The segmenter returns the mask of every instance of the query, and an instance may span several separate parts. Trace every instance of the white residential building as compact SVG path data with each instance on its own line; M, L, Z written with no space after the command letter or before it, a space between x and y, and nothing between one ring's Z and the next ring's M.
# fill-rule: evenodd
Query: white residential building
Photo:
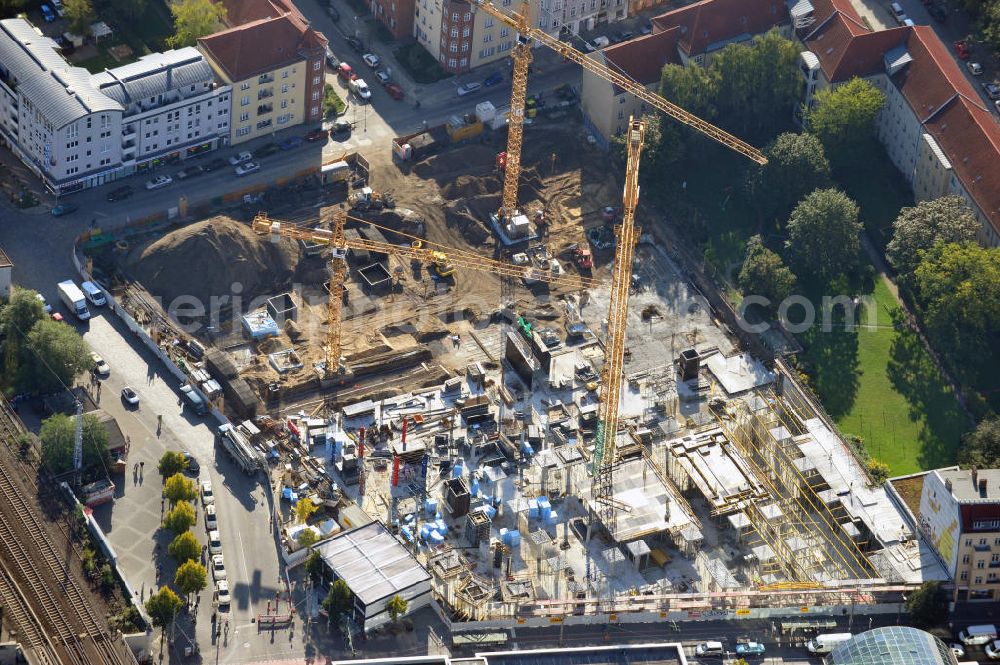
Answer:
M227 144L230 130L231 90L229 86L218 84L211 66L197 49L189 47L144 56L136 62L95 75L93 81L102 94L116 101L124 109L121 137L122 173L127 174L148 169L168 160L183 159Z

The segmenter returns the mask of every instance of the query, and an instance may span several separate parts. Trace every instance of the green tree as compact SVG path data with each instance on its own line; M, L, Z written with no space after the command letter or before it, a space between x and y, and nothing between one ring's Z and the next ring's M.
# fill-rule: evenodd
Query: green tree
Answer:
M866 468L874 486L881 486L889 477L891 470L888 464L880 460L871 457L866 463Z
M914 274L916 298L933 346L948 359L956 374L963 380L974 385L995 386L996 351L1000 342L1000 249L982 247L974 243L948 244L939 242L925 252Z
M163 629L170 624L183 605L183 601L179 598L175 592L168 587L163 586L155 593L151 594L145 603L145 608L154 626Z
M789 268L785 266L780 256L765 246L760 236L756 234L748 240L746 253L743 265L738 277L739 286L745 296L758 295L768 299L770 303L764 307L772 315L776 312L781 302L791 294L795 286L796 280L795 276Z
M147 6L147 0L109 0L111 7L119 16L129 20L134 20L141 16L145 11ZM98 0L101 2L107 2L108 0Z
M7 304L0 311L0 329L3 333L6 357L10 367L17 367L17 353L21 343L35 324L46 318L44 309L36 291L14 286Z
M46 319L35 322L28 333L26 342L21 349L18 382L22 390L34 392L55 392L72 384L75 377L91 366L90 351L82 338L72 326Z
M648 114L643 116L646 126L643 148L640 159L640 180L644 183L659 183L664 177L665 171L683 155L683 142L676 123L671 122L663 123L661 114ZM611 144L615 154L624 165L627 158L627 136L623 133L612 137Z
M859 208L844 192L832 188L813 191L794 208L788 223L788 237L786 244L789 261L798 276L808 276L815 284L826 285L834 278L853 270L857 265L860 245L859 236L862 226L858 218Z
M179 501L174 506L166 515L164 519L164 526L169 530L178 535L187 531L196 523L197 519L196 513L192 504L187 501Z
M298 501L295 506L295 511L296 519L301 523L306 523L310 517L316 512L318 508L312 500L308 498L303 498Z
M166 451L161 457L158 464L158 470L160 475L164 478L168 478L187 470L188 466L188 461L182 452L174 451Z
M188 560L179 566L176 571L174 583L178 590L187 597L204 589L207 583L207 573L206 568L196 561L192 560Z
M782 133L763 150L768 162L763 168L750 170L748 180L748 189L754 205L764 220L779 219L784 222L796 204L812 191L829 186L831 181L830 164L824 152L822 143L811 133Z
M959 196L951 195L932 200L918 202L916 206L903 208L893 224L893 236L886 249L886 255L892 265L905 277L910 277L920 261L921 253L931 248L936 242L953 243L975 242L981 227L972 211Z
M331 585L326 597L322 602L323 609L328 613L329 620L332 622L339 619L343 614L349 613L353 603L351 590L345 581L337 578Z
M84 37L88 36L91 32L90 27L94 20L95 16L93 8L90 0L64 0L63 5L65 16L67 20L70 31L74 34Z
M319 537L312 528L307 528L300 531L297 538L301 547L309 549L319 541Z
M304 566L305 571L313 582L315 584L321 580L323 572L324 564L322 557L318 551L313 551L309 556Z
M942 624L949 615L949 600L948 593L938 581L924 583L915 590L910 593L906 600L906 609L914 625L921 628L931 628Z
M222 3L217 3L210 0L177 0L170 5L170 10L174 20L174 35L167 39L167 44L173 48L189 46L194 46L199 38L210 34L222 27L222 22L226 16L226 11Z
M407 601L401 596L397 594L390 599L387 603L386 608L393 623L397 623L400 617L406 613L408 606Z
M73 460L75 445L75 437L76 417L58 413L42 421L40 435L42 462L56 475L73 471ZM108 436L107 431L98 419L90 414L84 414L82 431L83 465L83 478L91 478L103 475L110 464L110 455L107 448Z
M806 112L807 128L819 137L825 148L828 156L839 165L866 158L875 136L877 115L884 103L885 95L868 81L860 78L855 78L835 88L825 88L815 94L813 107Z
M198 496L196 487L193 481L178 473L177 473L168 478L164 484L163 494L171 504L176 504L181 501L194 501Z
M176 560L178 564L182 564L188 561L197 561L201 554L201 545L193 533L187 531L176 536L168 546L168 553Z
M969 467L974 465L980 468L1000 468L1000 416L993 415L979 422L976 428L964 436L959 453L959 462L964 466Z

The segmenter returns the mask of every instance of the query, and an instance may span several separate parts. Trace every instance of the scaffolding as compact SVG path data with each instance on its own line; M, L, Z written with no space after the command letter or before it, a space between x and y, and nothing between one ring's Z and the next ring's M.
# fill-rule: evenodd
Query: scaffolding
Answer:
M748 499L740 506L753 528L749 546L766 545L774 557L772 561L761 561L755 581L760 588L779 588L783 585L819 585L842 580L875 580L880 576L855 543L846 537L832 512L798 468L795 460L801 456L795 445L795 437L806 433L802 418L795 406L786 404L781 397L769 392L766 397L766 408L753 410L745 400L734 400L729 403L724 414L717 414L718 422L729 439L740 451L783 514L782 520L773 520L764 515L758 501Z

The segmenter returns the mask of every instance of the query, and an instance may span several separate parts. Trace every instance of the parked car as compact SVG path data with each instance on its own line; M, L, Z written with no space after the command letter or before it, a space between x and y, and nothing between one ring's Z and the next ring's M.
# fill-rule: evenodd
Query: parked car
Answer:
M954 654L956 658L960 660L965 657L965 649L963 645L959 643L953 642L948 644L949 650Z
M297 148L303 144L304 140L302 136L293 135L282 140L279 144L279 148L282 150L291 150Z
M129 185L124 185L113 190L107 194L106 199L109 202L116 202L132 196L133 192L133 188Z
M765 649L764 645L758 642L750 641L749 642L739 643L735 646L735 651L738 656L751 655L762 655L765 653Z
M335 22L340 20L340 16L339 12L332 4L328 4L327 11L331 18Z
M352 35L353 36L348 36L344 39L348 44L354 51L359 53L364 50L364 45L362 41L358 38Z
M255 152L255 158L261 158L269 156L278 152L279 148L278 144L274 142L270 142L258 148Z
M327 63L331 68L336 69L340 65L340 61L335 55L329 46L327 46L325 54L325 59Z
M993 640L985 645L984 650L986 656L992 660L1000 660L1000 640Z
M345 62L340 62L337 72L339 78L344 81L348 82L356 78L352 68L349 64Z
M242 164L242 163L250 161L253 157L252 153L248 151L243 151L231 156L228 160L230 165L235 166Z
M40 8L41 13L43 18L45 22L50 23L56 21L56 15L52 10L47 4L43 4Z
M604 48L610 45L610 39L605 36L599 36L595 38L591 42L595 49L599 49Z
M39 293L36 293L36 297L41 303L43 307L43 311L47 314L50 314L52 311L52 306L49 304L47 302L43 295Z
M1000 99L1000 86L993 82L983 82L981 85L988 97L992 100L996 100Z
M93 368L96 373L101 376L108 376L110 373L110 367L106 361L97 352L91 352L91 359L93 363Z
M235 169L235 174L241 177L257 171L261 168L258 162L251 161L239 165Z
M202 167L205 172L214 171L225 167L227 163L226 160L220 157L216 157Z
M367 53L362 56L362 60L372 69L377 69L380 65L380 58L375 54L371 53Z
M652 25L651 21L647 20L640 28L640 34L647 35L651 34L652 30Z
M982 75L983 71L981 64L977 62L967 61L966 64L968 71L974 76L978 76Z
M624 31L616 34L616 40L618 43L627 41L633 37L634 33L630 31Z
M205 526L208 531L218 530L216 511L216 505L211 504L205 507Z
M165 175L158 175L146 182L144 187L148 190L156 190L170 185L173 181L172 177Z
M208 541L208 549L211 554L222 554L221 536L218 530L213 530L209 532Z
M383 86L388 85L391 81L391 77L387 71L383 69L379 69L381 70L376 71L376 77Z
M229 605L231 601L229 586L227 580L219 580L217 583L216 595L218 604L220 607Z
M181 180L197 176L202 174L206 171L201 165L190 165L179 171L175 175L176 178Z
M187 462L187 470L197 476L200 472L200 466L196 459L190 452L185 450L181 453L184 457Z
M898 25L903 25L905 21L908 17L901 5L897 2L892 2L889 6L890 13Z
M63 204L59 204L53 207L51 211L52 216L58 217L70 214L78 209L78 205L67 203Z
M224 563L224 557L222 554L212 555L211 567L214 580L223 580L227 579L227 574Z
M401 87L394 83L388 83L385 88L389 95L394 99L398 101L403 99L405 95Z
M325 140L329 134L320 127L312 130L304 136L304 140L308 142L312 142Z
M131 406L138 406L140 402L139 396L130 386L124 386L121 392L121 399L127 404Z
M467 82L457 88L457 92L458 96L463 97L474 93L478 91L482 88L482 84L478 82Z
M484 79L482 83L482 87L492 87L500 84L504 81L504 77L501 71L496 71L491 74Z
M947 12L944 8L939 5L932 4L928 6L927 10L933 19L939 22L943 23L947 21Z
M200 489L202 504L206 506L215 502L215 499L211 482L207 480L203 480L200 485Z
M361 100L369 100L371 97L371 91L364 79L356 78L350 82L351 91Z

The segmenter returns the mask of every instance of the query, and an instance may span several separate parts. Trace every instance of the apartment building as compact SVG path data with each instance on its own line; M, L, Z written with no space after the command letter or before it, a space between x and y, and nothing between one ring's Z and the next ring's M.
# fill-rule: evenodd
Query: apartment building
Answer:
M611 23L627 18L629 11L629 4L624 0L552 0L548 3L550 12L548 29L557 32L561 30L575 34L592 30L598 25L604 23Z
M921 493L918 519L921 527L945 563L955 583L955 598L962 600L1000 600L1000 470L961 469L953 467L928 472L924 477Z
M417 2L413 0L372 0L372 12L376 19L391 33L393 38L397 40L406 40L414 36L414 20Z
M325 75L324 58L327 40L323 34L313 29L293 4L279 0L263 0L243 2L231 0L222 3L227 7L229 28L198 40L198 48L205 56L217 76L232 89L230 142L235 145L294 125L321 121L323 88Z
M27 20L17 18L0 21L0 139L54 194L68 193L113 180L121 174L121 128L124 109L117 101L105 95L94 85L90 73L84 69L71 66L66 62L54 41L41 35Z
M122 125L120 134L122 175L145 171L165 161L185 159L227 144L229 140L231 93L229 86L217 84L212 68L197 49L189 47L145 55L137 61L93 76L92 81L101 94L117 102L123 109Z

